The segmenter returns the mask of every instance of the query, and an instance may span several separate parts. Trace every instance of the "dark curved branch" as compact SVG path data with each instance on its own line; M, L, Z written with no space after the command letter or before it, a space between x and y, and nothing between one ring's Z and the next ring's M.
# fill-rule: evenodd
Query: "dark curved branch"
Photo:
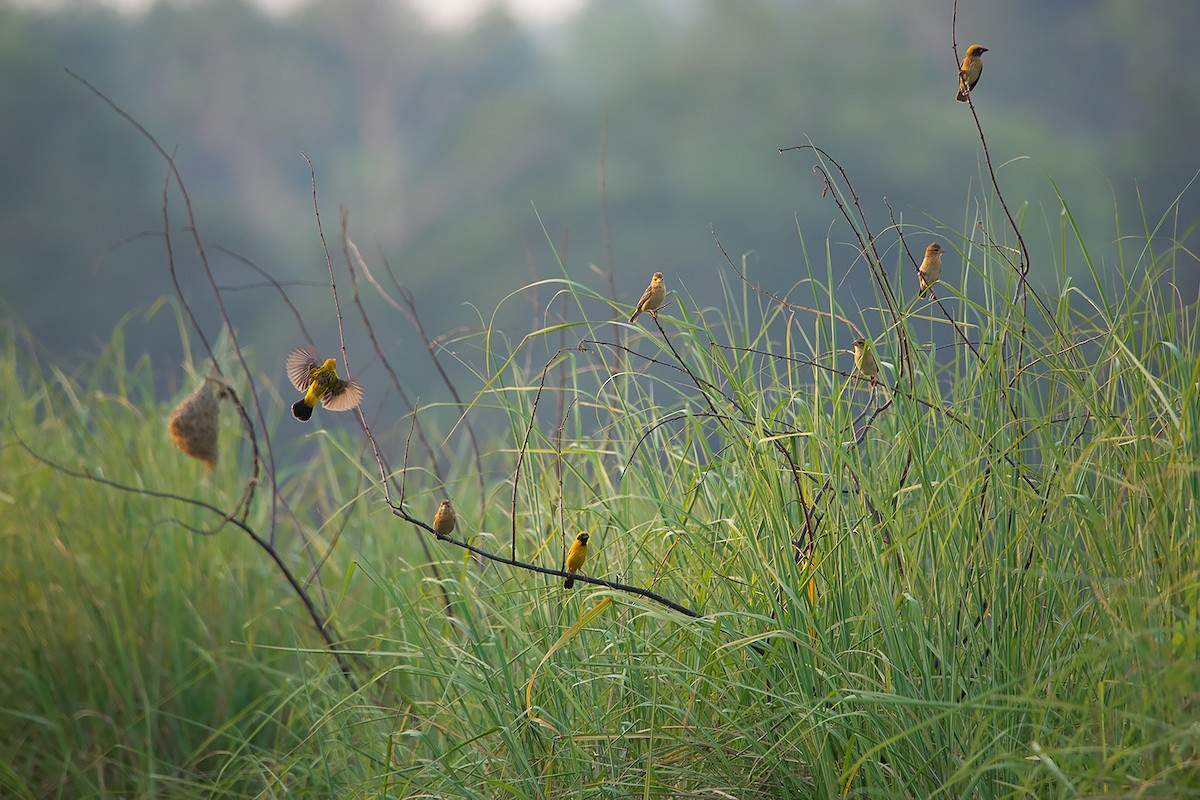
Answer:
M179 502L205 510L221 517L221 524L232 524L248 535L257 546L266 552L302 603L329 651L333 655L352 690L357 692L359 687L350 664L339 643L340 639L331 621L323 616L304 587L272 545L244 521L207 502L166 492L127 485L109 479L70 469L39 454L16 435L17 442L32 457L43 464L69 477L92 482L132 494Z
M544 567L495 554L464 541L456 539L452 536L440 536L425 522L413 517L400 507L392 505L391 508L394 515L430 534L439 540L464 549L482 558L530 572L561 578L573 577L576 582L587 583L621 592L643 597L692 618L701 618L701 614L653 591L635 586L592 577L578 573L569 573L564 570Z
M230 333L235 354L246 378L253 383L253 376L235 335L233 326L212 272L204 245L200 238L189 194L173 157L141 123L91 83L65 66L63 71L86 88L129 124L156 150L167 166L169 174L177 186L184 202L188 224L197 253L223 321ZM168 270L178 298L186 313L211 362L213 370L228 384L214 351L184 294L176 273L167 208L167 190L164 184L162 205L164 242L167 249ZM234 403L243 419L252 450L252 474L247 484L249 491L245 507L248 511L261 468L265 465L265 469L273 494L278 495L273 456L269 438L264 437L262 453L247 410L235 396ZM259 425L266 431L265 416L256 394L253 394L253 402ZM269 510L270 519L269 526L273 533L276 520L276 511L273 503Z

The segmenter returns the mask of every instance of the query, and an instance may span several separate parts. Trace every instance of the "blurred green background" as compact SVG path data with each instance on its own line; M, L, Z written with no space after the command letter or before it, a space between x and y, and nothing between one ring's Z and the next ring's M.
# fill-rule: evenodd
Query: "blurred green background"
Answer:
M0 266L4 312L17 318L56 359L90 360L121 316L172 292L161 235L164 164L144 139L62 70L65 66L95 84L176 153L206 246L228 248L286 283L322 353L336 346L325 262L313 214L307 154L314 164L325 231L338 269L338 205L349 209L350 233L379 273L385 256L398 281L414 291L431 335L480 326L507 293L538 278L562 274L537 217L563 255L567 274L603 291L607 282L588 265L608 263L601 209L601 154L616 288L632 301L656 268L703 304L717 298L714 278L723 268L709 224L736 261L745 253L754 279L783 292L799 278L801 242L849 270L857 254L831 200L822 198L810 155L777 151L811 139L847 167L877 234L888 224L884 196L924 246L928 231L971 228L968 192L985 178L978 136L967 107L956 103L950 0L825 2L602 0L551 23L534 24L497 7L458 27L435 26L403 1L321 0L274 13L246 0L158 3L132 14L85 2L0 5ZM1093 248L1113 244L1113 231L1159 215L1200 169L1200 74L1187 67L1200 17L1196 0L1165 0L1136 7L1120 0L1013 0L1003 3L964 0L958 11L958 47L977 41L990 47L977 100L1006 196L1023 218L1038 285L1057 285L1056 271L1083 278L1083 265L1060 249L1062 217L1049 178L1062 190ZM236 257L209 250L243 340L272 364L303 338L275 291ZM176 192L169 208L180 277L210 334L218 327ZM367 299L388 352L409 353L414 383L431 375L420 345L401 316L373 296ZM149 351L158 365L182 358L174 321L162 314L127 329L131 348ZM544 312L549 293L504 305L497 322L523 330ZM1194 192L1185 196L1169 232L1187 245L1200 204ZM865 267L859 261L842 288L870 301ZM163 376L163 391L179 390L183 376ZM959 258L947 258L947 280L962 268ZM364 346L357 363L369 371L370 349Z

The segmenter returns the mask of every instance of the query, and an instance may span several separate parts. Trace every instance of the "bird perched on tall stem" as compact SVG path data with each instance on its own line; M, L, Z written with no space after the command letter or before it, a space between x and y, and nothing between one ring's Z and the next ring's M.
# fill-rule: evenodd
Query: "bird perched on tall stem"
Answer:
M968 47L959 71L959 90L956 99L960 102L967 102L969 92L974 89L980 78L983 69L982 54L989 50L977 44L973 44Z
M877 361L866 339L858 338L852 342L855 368L857 372L873 380L878 373L879 369Z
M944 251L940 244L933 242L928 245L923 259L918 269L920 289L919 296L923 297L927 295L931 287L939 281L942 270L942 263L941 258Z
M358 381L351 379L343 380L336 373L336 359L330 358L318 363L316 351L310 345L295 350L287 357L286 366L289 378L296 389L304 393L303 397L292 405L292 412L296 419L306 423L311 417L314 409L319 401L329 411L347 411L359 405L363 396L363 390Z
M655 272L649 284L645 290L638 303L635 311L630 319L631 323L635 322L639 315L644 312L650 312L656 319L656 311L662 306L665 299L666 293L663 272Z
M571 546L566 559L566 570L570 573L577 573L584 563L587 554L589 534L581 531L577 536ZM568 576L564 583L564 588L571 589L574 585L574 576Z
M443 499L435 515L432 526L435 532L439 537L444 538L449 536L454 532L456 525L456 514L449 500Z

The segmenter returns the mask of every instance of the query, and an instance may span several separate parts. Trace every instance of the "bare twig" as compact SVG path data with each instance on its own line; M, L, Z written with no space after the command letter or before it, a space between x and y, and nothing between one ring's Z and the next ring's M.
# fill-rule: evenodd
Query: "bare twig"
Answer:
M527 453L529 441L532 434L537 408L543 391L545 387L545 382L550 368L564 351L560 349L553 354L543 367L538 385L529 415L529 419L521 446L518 452L512 480L512 491L510 508L511 528L511 560L516 563L517 522L517 501L520 483L520 475ZM570 348L576 351L580 348Z
M204 501L175 494L125 484L87 473L74 470L50 460L35 451L19 437L15 437L22 448L34 459L67 476L92 482L132 494L183 503L202 509L220 517L222 524L231 524L243 531L269 556L301 602L317 630L353 691L357 692L359 687L346 653L342 652L341 639L330 620L322 615L313 602L309 594L276 549L245 522Z
M482 558L523 570L560 578L573 577L576 582L586 583L642 597L662 605L692 618L700 618L701 614L662 595L640 587L592 577L579 573L568 573L564 570L544 567L495 554L464 541L456 539L452 536L439 536L427 523L413 517L400 507L392 506L393 513L398 517L446 543L465 549Z
M853 184L843 166L825 150L814 144L807 144L781 148L779 152L810 149L836 168L850 197L857 214L857 224L844 203L841 195L825 167L819 164L812 168L820 176L823 184L858 240L860 251L865 258L883 298L897 336L900 356L897 380L907 375L911 386L915 387L915 376L912 369L910 349L906 329L902 322L901 302L892 287L858 196Z
M253 383L253 377L234 333L234 329L214 278L193 212L190 196L173 157L141 123L91 83L68 68L63 68L67 74L86 88L135 129L158 153L163 160L183 199L192 239L226 328L230 333L236 356L247 380ZM162 206L164 243L167 249L168 269L177 296L187 315L211 362L214 371L229 384L210 343L183 291L177 276L171 242L166 189L164 185ZM242 418L252 451L251 476L247 483L249 490L245 506L248 511L265 457L265 469L273 495L277 489L273 458L269 438L264 438L261 454L254 426L250 421L248 412L235 397L234 404ZM257 420L265 431L265 417L256 394L252 394ZM275 511L273 504L270 509L270 529L274 531Z

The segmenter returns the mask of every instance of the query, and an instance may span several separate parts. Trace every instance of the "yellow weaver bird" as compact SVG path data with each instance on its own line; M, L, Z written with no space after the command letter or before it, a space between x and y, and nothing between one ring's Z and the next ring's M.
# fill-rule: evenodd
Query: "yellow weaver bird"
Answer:
M982 54L989 50L977 44L973 44L968 47L959 71L959 90L956 99L960 102L967 102L969 92L974 89L980 78L983 69Z
M941 245L935 242L928 245L924 258L918 269L920 288L919 297L923 297L928 294L930 288L939 281L942 270L942 263L941 258L944 251Z
M853 347L854 361L856 370L863 375L873 380L879 370L878 363L872 351L867 342L864 338L858 338L852 342Z
M566 570L570 573L578 572L584 563L587 554L589 534L585 532L581 532L576 537L571 546L566 559ZM567 577L564 584L565 589L571 589L574 585L574 577Z
M304 396L292 405L292 413L299 421L308 422L318 401L329 411L347 411L359 405L363 396L363 390L358 381L351 379L343 380L337 375L335 358L328 358L322 363L318 363L316 351L310 346L295 350L287 357L286 366L289 379L298 391L304 392Z
M644 312L649 312L656 317L656 312L663 304L666 294L663 272L655 272L649 284L645 290L638 303L635 311L630 319L631 323L635 322L639 315Z
M456 523L456 514L449 500L443 499L435 515L432 526L436 534L440 537L447 537L455 531Z

